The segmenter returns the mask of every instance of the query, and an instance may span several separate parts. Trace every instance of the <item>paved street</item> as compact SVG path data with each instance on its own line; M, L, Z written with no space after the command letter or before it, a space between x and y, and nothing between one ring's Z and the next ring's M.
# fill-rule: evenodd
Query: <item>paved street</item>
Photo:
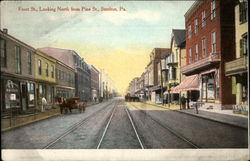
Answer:
M109 101L87 107L85 113L79 113L75 111L71 114L66 114L57 116L31 124L8 131L2 133L2 149L41 149L45 148L52 149L94 149L98 148L103 149L126 149L155 148L208 148L247 148L247 142L248 136L247 129L228 125L213 121L178 112L140 103L128 103L120 98L115 98Z

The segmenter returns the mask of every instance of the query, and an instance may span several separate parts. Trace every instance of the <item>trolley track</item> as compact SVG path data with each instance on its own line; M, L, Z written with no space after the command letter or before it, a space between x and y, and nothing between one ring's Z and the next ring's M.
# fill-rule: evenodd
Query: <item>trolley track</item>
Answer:
M88 116L86 118L82 119L71 126L65 130L66 131L62 133L62 134L58 136L47 144L47 145L42 148L43 149L48 149L54 145L63 138L71 133L76 130L76 129L84 124L94 116L105 109L111 105L115 103L116 102L111 102L100 109L94 112Z
M109 119L102 134L101 138L98 144L97 149L100 149L102 145L104 139L106 135L108 130L113 117L115 114L115 112L117 108L117 106L120 102L116 104L115 104L111 114L110 115ZM136 136L138 142L142 150L143 148L144 150L144 146L138 133L136 129L135 125L131 116L127 108L127 107L124 106L126 112L126 116L128 117L130 124L131 125Z
M149 118L159 125L160 126L168 131L181 140L185 142L191 146L192 147L197 149L200 148L199 146L192 142L188 139L181 135L177 132L168 126L164 124L159 120L149 115L143 110L141 110L141 109L134 105L129 103L132 106L137 109L139 109L137 110L143 113Z

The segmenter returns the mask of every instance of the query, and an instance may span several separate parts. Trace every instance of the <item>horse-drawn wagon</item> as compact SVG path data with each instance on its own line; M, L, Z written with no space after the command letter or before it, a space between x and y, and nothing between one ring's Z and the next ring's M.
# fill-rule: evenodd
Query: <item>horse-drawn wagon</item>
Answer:
M85 111L86 104L85 102L81 102L79 98L77 97L70 98L66 99L61 97L57 97L56 99L58 104L59 105L61 114L64 113L68 113L68 110L71 114L72 113L72 109L78 109L80 113Z

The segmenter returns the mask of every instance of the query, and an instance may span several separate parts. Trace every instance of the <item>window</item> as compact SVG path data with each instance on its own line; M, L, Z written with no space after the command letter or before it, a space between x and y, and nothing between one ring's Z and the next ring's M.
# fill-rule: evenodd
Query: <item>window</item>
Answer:
M15 46L15 57L16 71L17 74L21 74L21 48L19 46Z
M244 1L240 3L239 8L240 12L239 10L240 14L239 13L240 17L240 22L243 23L247 22L248 20L248 7L247 9L248 5L246 1Z
M42 73L42 63L40 59L38 61L38 74L41 75Z
M27 52L28 60L28 72L31 76L32 72L32 56L31 52Z
M62 78L61 74L62 75L61 70L59 70L59 71L59 77L60 81Z
M206 39L204 39L206 38L202 39L202 51L203 57L206 57Z
M46 75L48 78L49 74L49 67L47 62L46 64Z
M194 27L195 25L194 31L196 35L198 32L198 19L196 18L194 22Z
M248 51L247 38L247 34L243 36L242 35L242 39L240 39L240 57L243 57L244 55L248 55Z
M28 102L29 105L34 105L35 101L34 103L35 97L35 87L34 83L29 83L28 81L27 85L27 89L29 97Z
M192 49L190 47L189 52L189 63L192 63Z
M202 26L203 28L206 24L206 14L205 10L203 11L202 12Z
M51 77L54 78L54 66L52 64L51 69Z
M190 39L192 36L192 29L190 24L188 27L188 38Z
M216 0L212 0L211 3L211 20L213 20L215 18L216 14Z
M212 51L210 52L215 53L216 53L216 34L217 33L213 32L212 31L211 38L212 44L211 42L212 46Z
M198 48L198 44L196 44L195 47L195 59L198 60L199 59Z
M172 79L175 80L176 80L176 68L172 68Z
M7 60L6 56L7 58L6 50L6 40L2 39L0 39L0 46L1 60L0 65L1 63L1 67L6 67L7 65L6 60L7 62Z

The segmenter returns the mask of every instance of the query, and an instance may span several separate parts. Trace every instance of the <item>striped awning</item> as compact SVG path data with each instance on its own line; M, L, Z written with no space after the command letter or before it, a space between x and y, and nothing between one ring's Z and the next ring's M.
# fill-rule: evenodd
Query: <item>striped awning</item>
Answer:
M190 75L192 76L187 76L181 83L170 91L170 93L180 93L182 91L199 90L199 80L198 75Z

